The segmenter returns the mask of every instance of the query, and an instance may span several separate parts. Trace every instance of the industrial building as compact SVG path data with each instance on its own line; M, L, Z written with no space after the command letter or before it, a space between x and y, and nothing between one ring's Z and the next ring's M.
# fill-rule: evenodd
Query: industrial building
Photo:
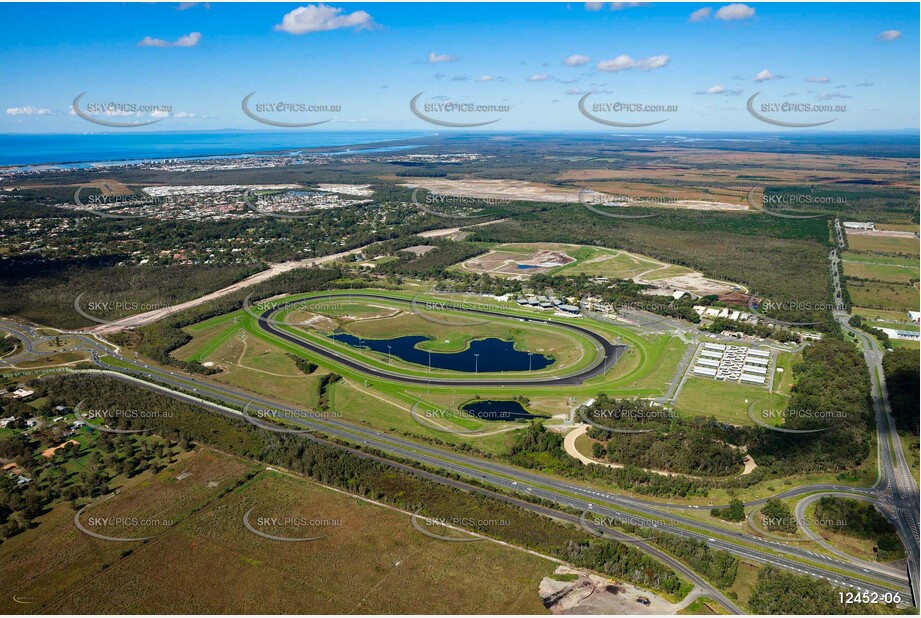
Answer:
M723 381L740 382L749 384L766 385L771 358L770 352L763 349L707 342L699 345L693 364L692 371L693 375L708 377Z

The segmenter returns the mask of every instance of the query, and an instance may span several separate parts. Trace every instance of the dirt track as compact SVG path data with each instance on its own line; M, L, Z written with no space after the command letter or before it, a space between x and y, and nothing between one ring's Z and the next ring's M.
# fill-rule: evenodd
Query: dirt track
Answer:
M331 263L349 255L360 253L370 244L350 250L321 257L273 264L267 269L228 286L205 295L179 304L138 314L86 329L84 331L101 335L105 335L149 324L168 316L203 304L265 281L277 275L291 270ZM434 237L456 233L460 228L427 231L419 236ZM500 221L490 221L476 225L486 225Z
M102 335L110 334L127 329L147 325L170 315L195 307L265 281L277 275L291 270L330 263L349 255L358 253L365 248L361 247L347 251L322 257L280 263L272 265L267 269L228 286L200 297L179 304L134 315L113 322L86 329L86 331Z

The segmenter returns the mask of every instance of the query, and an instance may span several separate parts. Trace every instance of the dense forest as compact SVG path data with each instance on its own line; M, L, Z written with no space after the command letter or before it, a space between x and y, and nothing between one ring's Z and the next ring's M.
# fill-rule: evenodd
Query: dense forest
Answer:
M480 242L562 242L610 247L644 254L669 263L697 269L709 276L741 284L760 297L769 299L780 308L765 313L782 321L821 322L819 329L834 329L833 321L827 308L831 294L831 280L828 265L828 230L826 222L817 220L791 222L777 217L688 211L664 210L656 217L639 221L605 218L577 205L551 207L496 224L478 228L468 240ZM806 309L807 303L822 310Z
M892 413L896 420L898 427L907 431L915 436L919 435L919 416L918 412L921 407L919 403L919 378L921 374L921 364L918 351L906 348L898 348L886 354L883 360L883 365Z
M873 504L852 499L833 497L822 497L815 505L814 520L817 527L826 529L836 534L842 534L862 539L874 540L878 561L883 562L904 558L904 549L898 535L896 527L877 510Z
M803 350L803 359L792 367L796 382L784 412L786 429L824 429L818 433L790 434L758 426L739 427L704 418L676 418L664 409L631 400L611 400L600 393L587 412L594 423L623 428L646 428L654 430L638 434L618 433L605 439L605 430L592 427L589 436L602 442L593 450L596 457L625 463L625 467L614 469L598 465L585 465L567 454L563 447L563 437L534 422L516 436L507 454L510 461L524 467L543 470L574 477L603 478L628 491L657 496L706 496L712 488L739 489L770 479L816 471L847 473L861 464L870 453L874 419L870 398L869 374L860 352L852 344L832 338L812 343ZM729 445L745 447L759 465L750 475L725 476L741 470L741 452ZM645 471L641 467L679 472L694 476L666 476Z
M586 417L597 426L589 428L588 435L597 441L594 456L604 461L632 464L643 468L701 476L721 476L742 472L743 457L739 451L714 438L714 422L703 418L680 418L674 412L640 399L612 399L600 394L584 413ZM596 425L614 429L609 431Z
M860 615L892 613L894 608L866 603L842 603L840 599L841 588L836 588L826 581L794 573L770 566L760 568L755 589L749 600L749 608L752 613L766 615Z
M804 347L802 359L792 367L796 381L785 409L784 428L802 430L824 429L816 433L794 434L773 431L760 427L734 428L728 430L729 442L746 446L760 467L770 468L771 475L779 477L816 471L843 471L855 468L868 456L873 438L874 416L870 400L870 377L861 352L851 343L833 339L825 339Z
M761 510L761 525L766 529L770 531L781 532L792 534L796 532L798 528L798 523L792 512L791 508L784 502L778 499L773 498L768 500Z
M94 322L80 315L75 308L75 301L83 294L79 303L83 311L97 319L112 320L129 315L176 304L202 295L228 285L258 271L262 267L185 265L120 267L116 265L126 256L110 255L101 257L49 261L30 259L10 259L0 262L0 286L5 291L0 296L0 314L21 317L28 320L61 328L77 328L91 326ZM105 310L95 310L93 306L105 306Z

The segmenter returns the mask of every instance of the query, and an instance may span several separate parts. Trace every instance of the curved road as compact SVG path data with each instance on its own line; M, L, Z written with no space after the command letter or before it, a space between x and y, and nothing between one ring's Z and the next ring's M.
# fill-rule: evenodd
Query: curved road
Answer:
M873 578L882 584L863 581L870 573L854 564L781 543L730 531L708 522L677 515L672 510L676 505L624 497L498 463L465 456L344 422L324 418L323 422L303 421L304 426L359 444L366 444L387 453L474 478L504 489L546 499L568 507L590 511L602 516L626 517L637 520L647 517L651 527L663 528L661 520L677 522L667 531L678 536L700 540L717 549L723 549L737 556L826 579L836 584L880 592L907 589L904 575L873 574ZM229 387L130 359L85 336L76 335L83 341L80 347L93 347L93 360L99 363L99 354L108 354L130 366L124 373L141 373L140 385L153 390L161 389L153 381L170 386L170 396L181 398L186 396L171 389L198 392L232 406L241 407L250 401L284 411L285 406ZM820 491L870 492L844 486L814 485L787 490L783 495L800 495ZM14 323L20 333L28 337L36 334L21 332L29 327ZM133 381L138 378L120 376Z
M270 316L288 306L284 304L263 311L257 318L258 326L265 332L310 352L359 372L378 378L409 384L445 386L525 386L532 385L557 386L578 385L590 378L602 375L619 359L627 347L621 344L613 344L593 331L576 325L535 318L514 316L480 309L464 308L452 308L451 310L514 321L543 325L549 324L567 330L573 331L592 342L599 354L593 363L587 368L568 375L531 378L509 378L501 377L481 378L461 377L453 378L412 376L376 368L276 327ZM360 294L361 298L408 304L408 300L381 294ZM310 301L343 298L354 298L356 294L326 294L328 295L310 297Z

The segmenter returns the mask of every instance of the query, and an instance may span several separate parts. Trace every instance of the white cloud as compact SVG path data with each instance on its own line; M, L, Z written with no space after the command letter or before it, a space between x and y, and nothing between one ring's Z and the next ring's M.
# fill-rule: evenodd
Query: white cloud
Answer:
M821 93L816 96L816 100L824 101L834 99L849 99L853 97L839 93Z
M881 41L892 41L901 38L901 32L897 30L887 30L879 33L876 38Z
M469 76L465 75L457 75L450 78L450 81L456 82L463 81L467 81Z
M690 14L689 21L693 23L704 21L708 19L711 15L712 11L712 7L706 7L696 10Z
M494 80L493 76L487 75L482 75L476 79L476 82L489 82Z
M875 85L874 83L870 82L862 82L854 85L856 86L854 87L871 87Z
M274 30L296 35L342 29L362 30L371 28L376 25L368 12L361 10L350 13L344 13L344 9L325 5L321 3L316 5L309 5L297 8L284 15L280 24L275 25Z
M614 93L610 90L593 88L589 89L576 89L567 89L565 92L566 95L583 95L591 93L592 94L610 94Z
M159 47L163 48L170 47L193 47L198 45L202 38L201 32L193 32L182 36L171 42L163 39L147 36L137 43L138 46L147 47Z
M437 54L434 52L430 52L427 62L430 64L434 64L450 62L454 62L458 60L458 57L448 54Z
M669 56L665 55L652 56L644 59L636 60L627 55L621 55L612 59L599 62L597 66L598 70L609 72L618 72L629 69L637 69L643 71L649 71L666 66L669 61Z
M578 54L574 54L564 59L563 64L570 67L575 67L582 66L590 62L591 60L589 56Z
M831 81L829 77L823 76L814 76L804 79L808 83L827 83Z
M650 4L646 2L613 2L609 3L599 2L585 2L585 9L589 11L598 11L605 7L606 3L609 6L610 10L617 11L625 9L646 6Z
M696 94L701 95L723 95L736 96L742 93L742 89L729 89L722 85L717 84L704 90L697 91Z
M735 21L749 19L755 15L755 9L745 4L736 3L724 6L716 11L715 18L722 21Z
M206 9L210 9L210 3L206 2L180 2L176 10L182 11L199 6L201 6Z
M782 79L784 76L773 74L769 69L764 69L754 76L753 81L757 82L761 82L778 79Z
M22 106L7 108L6 111L7 115L14 116L45 116L54 115L53 111L47 108L41 108L28 105Z
M536 82L547 81L551 79L550 75L546 73L537 73L539 74L534 74L528 77L526 81L532 82Z

